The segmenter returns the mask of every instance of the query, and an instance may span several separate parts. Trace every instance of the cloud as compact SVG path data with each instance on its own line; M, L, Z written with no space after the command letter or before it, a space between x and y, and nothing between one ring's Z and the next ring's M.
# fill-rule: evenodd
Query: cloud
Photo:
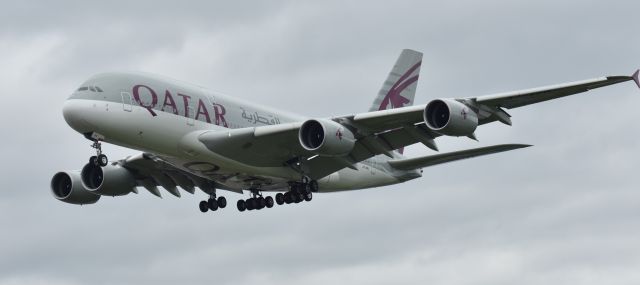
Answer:
M501 143L532 143L535 147L425 169L424 177L407 183L368 190L316 195L312 202L241 214L232 208L204 215L197 210L197 202L206 197L203 193L158 199L141 189L140 194L113 198L104 196L97 205L77 207L56 201L48 191L49 178L58 170L80 168L90 154L89 142L68 127L61 116L61 107L68 94L93 73L114 70L143 70L186 80L257 102L312 116L330 116L366 111L401 48L423 50L425 57L416 102L438 97L467 97L607 75L628 74L638 67L639 40L635 39L634 18L639 5L631 1L610 2L582 1L516 3L507 1L430 3L422 1L380 2L342 2L259 1L250 3L213 3L202 1L179 5L154 1L93 3L24 1L4 6L0 14L0 91L3 101L0 124L3 134L0 188L0 284L221 283L312 284L329 283L376 284L401 283L503 284L522 283L638 284L640 259L639 196L635 179L640 138L636 127L638 92L632 83L609 87L573 97L511 111L514 127L496 124L478 129L480 143L458 138L437 139L443 151ZM133 150L107 145L105 149L112 159L137 153ZM434 153L419 145L407 150L410 156ZM241 196L227 193L231 205Z

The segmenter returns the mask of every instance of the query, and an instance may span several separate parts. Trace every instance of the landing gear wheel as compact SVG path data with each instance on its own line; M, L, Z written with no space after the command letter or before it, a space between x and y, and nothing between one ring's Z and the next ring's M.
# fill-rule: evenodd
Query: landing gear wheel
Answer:
M222 209L223 208L225 208L227 204L227 201L225 197L221 196L217 198L217 203L218 207Z
M247 209L246 204L244 200L238 200L237 203L237 209L241 212L245 211Z
M257 198L258 209L264 209L262 208L266 207L266 201L264 197L261 197Z
M293 193L293 196L292 194L294 201L295 204L299 203L303 201L304 197L301 193Z
M312 192L307 192L309 193L304 194L304 200L308 202L312 200Z
M98 157L96 156L91 156L89 160L89 162L90 164L95 166L99 166L99 164Z
M270 196L269 196L265 198L266 207L268 208L272 208L274 205L274 199Z
M199 204L199 208L202 213L203 213L207 212L209 208L208 209L208 205L207 201L201 201Z
M218 209L218 205L216 199L212 198L211 198L209 199L208 200L207 205L210 210L215 211Z
M281 205L285 203L285 199L284 194L280 193L277 193L275 196L275 202L279 205Z
M107 166L108 162L108 159L106 155L102 154L101 154L97 156L97 161L99 165L100 166L102 167Z
M291 192L288 192L284 194L284 201L286 204L290 204L293 203L293 196Z
M317 181L313 180L309 182L309 185L308 183L311 192L318 192L319 188Z
M246 206L247 210L252 210L257 208L257 202L255 198L250 198L246 200Z

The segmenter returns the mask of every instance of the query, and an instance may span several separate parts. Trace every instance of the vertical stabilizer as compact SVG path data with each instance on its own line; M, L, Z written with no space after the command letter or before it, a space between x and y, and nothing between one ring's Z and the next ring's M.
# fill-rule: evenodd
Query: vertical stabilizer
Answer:
M374 111L398 108L413 105L420 69L422 57L422 53L413 50L405 49L401 53L391 71L382 86L369 111Z
M405 49L401 53L396 62L377 95L369 111L374 111L391 109L404 107L413 105L419 76L422 58L422 53L413 50ZM397 150L402 155L404 147Z

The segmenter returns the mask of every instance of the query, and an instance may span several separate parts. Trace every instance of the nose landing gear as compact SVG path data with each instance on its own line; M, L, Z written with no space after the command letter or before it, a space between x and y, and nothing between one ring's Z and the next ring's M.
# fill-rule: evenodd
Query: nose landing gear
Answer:
M106 155L102 153L101 144L102 143L98 140L94 140L93 144L90 146L95 149L96 149L96 156L91 156L89 160L90 163L95 166L103 167L107 165L108 163L108 159Z

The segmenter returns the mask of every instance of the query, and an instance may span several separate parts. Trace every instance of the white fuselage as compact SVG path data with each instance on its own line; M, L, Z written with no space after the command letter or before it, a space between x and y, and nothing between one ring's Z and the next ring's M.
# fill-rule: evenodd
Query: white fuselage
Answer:
M235 191L257 187L263 190L285 190L288 181L300 181L301 174L289 166L267 167L257 167L212 152L197 140L197 135L203 131L217 131L303 121L307 118L239 100L213 92L201 87L174 80L146 74L126 73L110 73L95 76L86 81L65 103L63 113L68 124L81 134L98 136L103 141L153 154L176 167L199 176L213 180L227 189ZM346 168L318 180L321 192L359 189L399 183L408 180L399 178L399 173L388 166L386 156L377 156L356 164L357 170Z

